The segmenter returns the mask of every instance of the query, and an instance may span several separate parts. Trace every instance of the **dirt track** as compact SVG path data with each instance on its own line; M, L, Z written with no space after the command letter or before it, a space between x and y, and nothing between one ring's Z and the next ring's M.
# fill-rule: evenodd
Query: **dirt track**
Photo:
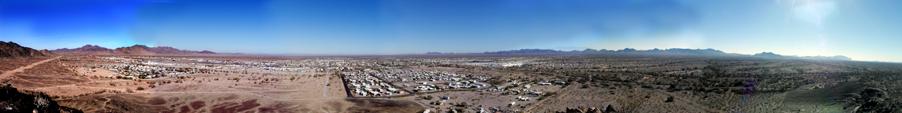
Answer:
M35 66L48 62L55 60L60 58L62 56L58 56L56 57L33 63L29 65L17 68L13 70L7 71L1 74L0 75L0 81L5 80L10 76L14 75L15 73L22 72L27 69L29 69Z

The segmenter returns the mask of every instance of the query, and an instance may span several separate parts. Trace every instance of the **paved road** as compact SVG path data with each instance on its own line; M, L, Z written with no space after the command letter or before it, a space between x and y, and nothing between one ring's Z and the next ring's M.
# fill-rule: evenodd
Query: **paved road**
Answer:
M5 73L0 74L0 81L6 80L9 77L15 74L15 73L22 72L27 69L29 69L35 66L48 62L55 60L60 58L62 56L58 56L56 57L33 63L29 65L17 68L13 70L4 72Z

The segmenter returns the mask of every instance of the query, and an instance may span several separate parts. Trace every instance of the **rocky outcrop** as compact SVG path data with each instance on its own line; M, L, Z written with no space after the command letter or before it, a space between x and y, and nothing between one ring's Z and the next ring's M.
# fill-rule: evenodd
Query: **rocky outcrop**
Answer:
M881 89L875 88L867 88L857 93L852 93L844 95L844 98L839 101L845 103L845 109L846 109L855 113L902 113L902 101L896 99L891 97L887 92Z
M0 112L5 113L82 113L82 111L75 109L61 106L55 101L45 94L41 93L29 92L22 92L8 84L0 84Z

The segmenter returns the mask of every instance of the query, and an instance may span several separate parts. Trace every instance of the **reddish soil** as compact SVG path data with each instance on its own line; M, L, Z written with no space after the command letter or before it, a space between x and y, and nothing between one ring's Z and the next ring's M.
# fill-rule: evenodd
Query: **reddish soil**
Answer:
M38 57L33 57L31 58L0 58L0 64L4 64L2 65L0 65L0 72L10 71L11 70L24 66L43 60L48 58Z
M354 103L355 106L351 107L348 111L352 113L410 113L421 112L426 110L418 104L414 102L408 101L390 100L378 99L347 99L347 101Z
M249 100L239 103L229 102L216 105L214 105L214 108L210 111L214 112L219 113L237 113L252 109L260 106L256 99L252 99L254 100Z
M201 101L193 101L195 102L191 102L190 105L193 109L198 109L205 106L205 102Z

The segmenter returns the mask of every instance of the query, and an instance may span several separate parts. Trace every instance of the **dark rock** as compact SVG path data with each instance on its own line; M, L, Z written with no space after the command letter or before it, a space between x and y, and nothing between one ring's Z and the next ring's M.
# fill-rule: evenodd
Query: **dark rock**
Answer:
M75 109L61 106L55 101L45 94L41 93L29 92L22 92L8 84L2 84L0 87L0 113L31 113L35 112L40 113L82 113L82 111Z
M663 102L667 103L674 102L674 97L672 96L670 96Z
M617 112L614 108L613 106L609 105L605 108L604 113L613 113Z

